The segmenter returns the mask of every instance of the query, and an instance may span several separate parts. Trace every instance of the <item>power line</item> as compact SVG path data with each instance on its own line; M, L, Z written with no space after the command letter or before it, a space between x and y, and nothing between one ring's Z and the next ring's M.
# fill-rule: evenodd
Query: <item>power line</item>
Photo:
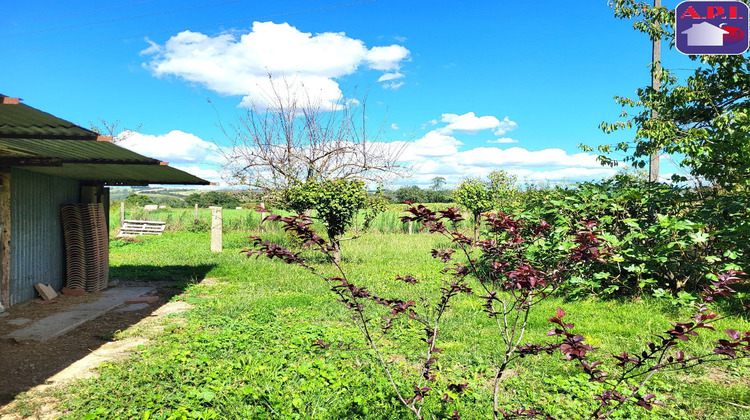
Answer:
M363 0L361 1L351 2L287 12L253 17L202 25L197 25L185 28L173 29L145 33L121 37L91 40L75 43L64 43L52 45L41 48L16 50L14 51L0 51L0 56L6 56L21 53L27 53L52 50L67 47L86 45L90 45L100 43L126 40L136 38L145 38L150 36L181 31L202 29L210 27L229 25L251 21L255 21L289 16L331 10L339 8L362 5L375 2L379 0Z
M174 13L179 12L198 9L208 7L218 6L226 4L241 2L243 0L228 0L220 2L168 10L143 14L109 19L107 20L88 22L72 25L50 28L32 31L0 35L0 37L7 37L20 36L69 29L77 28L94 25L135 19Z

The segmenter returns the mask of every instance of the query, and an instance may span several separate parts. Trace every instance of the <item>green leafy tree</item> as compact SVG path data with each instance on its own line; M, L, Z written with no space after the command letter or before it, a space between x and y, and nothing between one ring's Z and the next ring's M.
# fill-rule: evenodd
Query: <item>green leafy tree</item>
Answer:
M125 202L128 205L132 206L141 207L146 205L150 205L155 203L153 199L146 195L134 193L131 193L126 197Z
M319 184L314 181L309 181L303 184L296 184L288 188L283 191L281 201L283 202L283 206L299 214L305 214L310 216L310 211L315 208L318 195L320 192Z
M319 219L325 227L330 241L334 249L331 254L335 263L339 263L341 259L341 241L354 238L342 238L347 229L352 226L359 211L365 207L367 196L364 186L364 181L354 180L337 179L318 182L310 181L304 184L287 189L284 195L288 201L287 206L301 214L308 209L313 209L315 213L315 218Z
M479 233L480 217L482 213L492 210L494 203L487 183L478 179L470 178L465 180L458 186L454 192L454 197L457 202L473 214L474 222L474 239L477 240Z
M196 204L201 205L201 194L199 193L195 192L190 194L183 200L190 206L194 206Z
M507 213L514 211L519 203L519 192L516 186L517 177L502 170L493 170L488 176L489 182L488 186L490 197L496 204L496 208Z
M452 197L451 192L444 189L446 182L446 178L441 176L436 176L431 179L431 184L428 190L424 191L425 198L424 201L431 203L446 203L451 201Z
M652 153L663 152L685 156L681 163L696 177L701 177L729 189L747 190L750 184L750 61L747 53L742 55L689 56L699 65L684 81L668 70L661 68L659 63L652 63L652 68L657 74L661 86L658 91L648 86L637 90L637 98L615 97L616 101L626 109L622 114L623 120L612 123L602 123L600 127L607 133L635 127L635 139L612 145L603 145L596 148L581 145L586 151L597 150L605 154L615 151L627 152L626 162L642 169ZM635 19L634 29L647 34L652 40L665 40L671 45L674 41L674 12L664 7L656 8L646 2L631 0L616 0L610 2L617 18ZM603 155L599 158L604 164L615 165L616 161Z
M201 207L218 206L228 208L238 207L241 203L238 197L227 191L209 191L204 193L192 193L185 198L185 202L190 205L198 204Z
M448 203L452 202L452 192L448 190L440 190L436 191L430 190L425 190L425 202L430 203Z
M484 181L480 179L472 178L466 179L458 186L454 192L454 199L461 205L471 212L474 218L474 238L478 239L481 214L494 209L501 209L507 211L515 208L519 195L517 188L515 187L516 177L502 170L495 170L488 175L488 181Z
M414 185L402 187L396 190L394 194L398 202L402 203L409 202L426 202L427 195L424 193L426 192L417 186Z
M231 193L226 191L210 191L202 194L202 201L205 207L212 206L217 206L231 208L239 206L241 204L238 198Z
M434 191L440 191L445 184L447 179L441 176L432 177L430 189Z
M375 193L367 197L364 208L364 220L363 229L366 230L370 227L371 222L381 213L385 212L387 210L389 202L384 190L380 186L376 189Z

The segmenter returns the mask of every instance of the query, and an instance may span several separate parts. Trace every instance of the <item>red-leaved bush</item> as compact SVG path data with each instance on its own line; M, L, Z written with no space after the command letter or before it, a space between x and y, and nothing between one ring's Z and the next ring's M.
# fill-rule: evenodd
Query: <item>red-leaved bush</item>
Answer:
M727 339L718 340L712 353L703 355L686 355L677 345L698 336L702 329L714 329L712 324L721 317L702 304L692 319L674 323L638 354L623 353L613 356L611 372L605 371L605 362L596 359L596 348L586 343L583 335L573 332L575 324L563 320L567 314L560 308L548 321L553 325L547 334L551 341L543 343L526 343L524 339L530 314L539 303L551 296L584 266L606 263L614 250L599 237L596 221L580 222L569 247L559 255L532 258L531 245L549 234L551 226L544 221L533 223L500 213L484 215L486 239L476 240L460 231L457 223L464 219L457 207L435 212L420 204L410 207L402 220L416 222L429 232L447 237L456 249L433 249L430 254L444 265L438 300L431 304L424 297L420 301L378 296L366 288L353 284L339 263L332 259L337 275L325 276L296 252L252 236L253 248L244 250L248 256L265 256L303 267L327 282L342 304L351 312L353 320L377 358L398 399L416 418L421 419L426 396L433 392L438 374L438 361L443 350L439 347L441 322L453 298L460 294L471 295L481 300L483 309L496 325L496 364L490 367L494 373L492 411L494 419L552 417L536 408L500 408L499 403L500 382L513 360L542 353L558 355L562 362L571 362L589 377L589 381L605 384L605 391L593 396L598 405L591 418L606 418L623 404L630 402L649 410L656 404L663 404L652 394L644 393L644 385L656 372L686 369L704 363L750 356L750 333L726 329ZM384 355L382 336L389 333L396 320L405 319L422 325L424 353L418 374L410 388L402 389L394 378L397 373ZM313 230L310 218L303 215L284 217L272 214L265 219L281 223L284 229L300 239L306 246L330 256L335 248ZM745 273L730 271L719 276L706 291L704 301L712 302L715 297L728 296L735 291L731 287ZM459 395L468 388L468 383L447 383L440 401L451 402L451 395ZM413 285L421 281L410 275L398 275L395 280ZM385 315L376 317L368 313L372 305L385 307ZM326 348L330 345L318 339L312 346ZM449 417L459 419L459 413L453 412Z

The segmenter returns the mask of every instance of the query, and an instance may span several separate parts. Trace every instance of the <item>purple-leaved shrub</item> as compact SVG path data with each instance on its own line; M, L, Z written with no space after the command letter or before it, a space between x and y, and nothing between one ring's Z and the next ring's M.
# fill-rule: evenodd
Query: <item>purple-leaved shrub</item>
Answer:
M479 240L465 234L457 228L463 217L457 207L435 212L422 205L410 207L402 220L420 223L423 230L449 238L454 248L432 250L430 254L444 265L438 300L431 304L423 297L419 305L413 300L379 296L368 289L354 284L333 254L335 247L313 230L311 218L303 215L285 217L271 214L265 220L280 222L286 231L299 238L303 245L329 256L337 272L333 277L325 275L296 252L257 237L251 237L253 248L244 250L248 256L275 258L305 268L328 283L340 302L349 310L366 343L372 349L399 401L418 419L422 419L426 396L436 391L439 362L443 349L438 346L443 318L453 299L462 293L481 299L483 311L495 322L496 357L483 360L498 360L490 369L494 373L492 411L494 419L552 417L535 407L500 408L499 396L501 379L515 360L540 354L559 355L561 362L572 362L593 381L604 385L604 391L591 395L596 407L591 414L591 418L606 418L625 403L633 403L648 410L662 403L653 395L644 391L647 381L658 372L687 369L705 363L750 357L750 333L726 329L727 338L718 340L712 352L704 355L688 355L678 346L698 336L703 329L714 330L712 324L722 318L706 306L718 297L727 297L734 292L732 287L746 273L731 271L718 275L704 293L704 301L691 319L674 323L639 353L622 353L612 356L611 366L595 358L597 348L585 342L584 336L573 331L575 324L563 320L567 314L560 308L549 320L553 327L546 334L552 340L542 343L525 343L525 338L531 313L540 303L554 294L581 268L597 264L606 264L614 249L599 236L596 221L581 221L562 252L557 254L535 252L535 244L549 234L551 226L543 220L533 223L503 213L483 215L487 233L485 239ZM398 374L386 357L388 340L381 340L399 318L418 323L424 332L422 338L423 358L410 387L404 389L394 377ZM448 381L439 400L445 404L468 389L468 382ZM395 280L412 285L422 282L411 275L398 275ZM379 317L372 314L373 306L385 308L385 314ZM312 346L326 348L330 345L318 339ZM448 417L458 419L460 414L454 411Z

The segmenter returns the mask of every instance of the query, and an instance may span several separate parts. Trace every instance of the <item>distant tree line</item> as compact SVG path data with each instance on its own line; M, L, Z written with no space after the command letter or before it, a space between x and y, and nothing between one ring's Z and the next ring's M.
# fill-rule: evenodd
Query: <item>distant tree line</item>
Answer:
M206 207L215 206L227 208L233 208L241 206L243 204L236 195L230 192L224 191L207 191L209 192L200 193L196 192L189 195L184 200L188 206L193 206L197 203L199 207Z
M205 192L194 192L183 198L171 195L135 193L131 193L123 200L127 206L139 207L156 204L163 205L173 208L183 208L192 207L196 204L200 207L204 208L212 206L218 206L226 208L232 208L241 206L247 202L248 195L225 191L209 191Z
M282 196L278 197L255 190L246 190L244 191L217 191L193 192L186 196L182 197L175 195L140 193L129 193L123 201L129 206L136 207L141 207L154 204L167 206L171 208L183 208L192 207L196 204L203 209L212 206L218 206L226 208L244 207L251 208L262 202L269 206L287 207L288 203L284 202L286 197ZM377 192L367 192L367 195L381 197L391 203L403 203L407 202L424 203L447 203L454 202L453 190L443 189L441 183L437 186L434 184L426 188L415 185L404 186L396 189L387 190L381 189Z
M397 203L411 202L420 203L447 203L453 201L453 194L451 190L442 190L424 189L414 185L399 188L394 191L388 193L388 197L392 202Z

